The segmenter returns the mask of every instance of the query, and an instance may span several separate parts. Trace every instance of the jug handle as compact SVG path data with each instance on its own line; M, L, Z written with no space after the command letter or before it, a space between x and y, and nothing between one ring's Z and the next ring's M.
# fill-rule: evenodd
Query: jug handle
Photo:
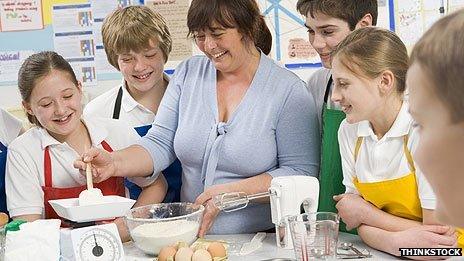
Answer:
M291 216L292 215L288 215L283 217L282 217L277 227L278 240L277 244L278 242L279 247L284 248L286 248L289 241L288 240L289 237L291 237L289 229L289 219Z

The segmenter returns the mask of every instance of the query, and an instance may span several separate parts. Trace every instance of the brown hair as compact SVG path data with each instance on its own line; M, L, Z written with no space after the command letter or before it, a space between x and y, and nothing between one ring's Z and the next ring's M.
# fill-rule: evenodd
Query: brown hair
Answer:
M371 14L372 18L372 25L377 25L378 7L377 0L298 0L297 5L297 10L304 16L312 15L310 16L314 18L314 14L318 12L333 17L343 20L347 22L351 31L355 29L357 23L367 14Z
M261 14L258 6L255 0L192 0L187 17L187 23L189 30L189 35L193 35L196 32L207 28L211 29L213 23L216 22L224 28L237 28L238 31L248 39L252 41L256 47L260 48L265 55L269 54L272 46L272 36L269 29L266 24L264 18Z
M457 122L464 121L464 85L462 82L462 78L464 66L464 10L460 10L445 17L436 22L421 38L415 45L411 54L410 64L418 63L431 81L432 90L449 110L452 122Z
M145 48L149 47L149 40L155 39L163 54L165 62L167 61L172 48L172 39L164 18L157 12L146 6L129 6L124 8L115 10L105 18L102 28L102 34L103 42L109 63L119 70L118 59L118 55L122 53L127 53L131 51L139 52Z
M38 80L52 73L52 70L57 70L65 72L69 75L70 80L78 87L78 81L70 64L61 56L55 52L45 51L31 55L24 61L19 70L18 77L18 86L23 101L29 103L31 94ZM42 126L41 125L34 115L31 115L26 112L29 122L38 126Z
M370 79L378 77L383 71L388 70L392 72L395 78L395 87L398 93L403 93L405 89L405 80L408 67L408 59L407 48L396 34L388 30L376 27L364 27L356 30L349 35L341 42L333 53L333 57L337 57L344 66L354 73L360 76L364 76Z

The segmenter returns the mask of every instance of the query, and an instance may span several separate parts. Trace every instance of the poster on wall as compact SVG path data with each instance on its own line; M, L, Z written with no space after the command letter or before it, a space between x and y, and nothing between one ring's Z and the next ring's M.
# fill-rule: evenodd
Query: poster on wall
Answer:
M77 76L82 82L84 86L93 86L97 84L95 56L95 42L93 30L93 14L90 2L83 4L59 5L54 5L52 11L53 25L54 35L53 39L54 43L54 50L63 56L72 66Z
M41 0L23 0L19 1L15 0L0 0L0 31L6 32L9 31L19 31L36 30L43 29L42 4Z
M180 61L192 56L192 48L193 42L187 38L188 33L187 20L187 15L189 7L189 0L149 0L145 1L145 5L155 10L161 14L166 20L167 25L171 34L172 40L172 50L168 58L172 61Z

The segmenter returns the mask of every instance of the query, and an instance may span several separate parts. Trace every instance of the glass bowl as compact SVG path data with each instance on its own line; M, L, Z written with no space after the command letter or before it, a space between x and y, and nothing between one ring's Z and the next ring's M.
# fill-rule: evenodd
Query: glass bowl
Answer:
M147 254L153 255L157 255L162 247L176 244L177 242L182 241L190 245L197 239L197 235L200 227L204 210L204 206L191 203L180 202L182 203L164 203L148 205L131 209L125 217L125 221L135 246Z

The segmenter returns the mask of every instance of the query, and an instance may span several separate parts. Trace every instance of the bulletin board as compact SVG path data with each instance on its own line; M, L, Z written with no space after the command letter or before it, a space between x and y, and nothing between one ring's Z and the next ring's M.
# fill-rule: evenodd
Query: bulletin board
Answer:
M187 39L186 17L190 0L0 0L0 85L16 85L18 71L23 60L33 53L45 50L54 50L61 54L72 65L77 77L88 87L98 86L98 81L120 79L122 75L108 63L101 39L101 27L105 16L115 8L131 5L145 5L153 7L166 18L173 40L173 50L165 67L170 74L180 61L194 54L200 53L191 39ZM257 0L273 36L273 46L270 56L289 69L301 69L321 66L319 57L309 43L303 17L296 9L296 0ZM464 0L378 0L379 8L378 26L384 27L397 32L407 46L412 46L429 26L443 15L464 6Z

